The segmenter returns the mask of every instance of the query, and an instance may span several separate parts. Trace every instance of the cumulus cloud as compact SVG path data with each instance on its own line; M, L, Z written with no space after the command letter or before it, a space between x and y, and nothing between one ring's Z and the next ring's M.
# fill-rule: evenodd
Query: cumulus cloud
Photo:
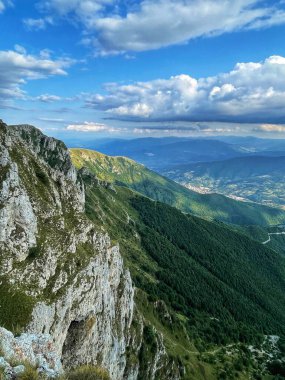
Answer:
M3 107L9 100L19 98L25 98L25 93L22 87L27 81L46 78L57 75L67 75L65 69L69 67L72 63L72 61L68 59L57 59L45 58L46 54L42 57L40 53L39 56L28 54L24 48L17 45L14 50L0 51L0 103Z
M86 132L93 132L97 133L102 132L106 132L110 133L115 132L120 132L123 130L120 128L116 128L105 124L93 122L89 122L85 121L84 123L72 124L68 125L65 129L69 131Z
M174 76L168 79L159 79L147 82L139 82L127 85L122 85L111 83L105 86L106 95L97 94L87 97L86 106L95 109L105 111L109 117L123 120L176 121L210 121L276 123L284 123L285 117L285 80L285 58L280 56L272 56L261 62L238 63L232 71L215 76L197 79L185 74Z
M285 5L281 0L270 3L264 0L142 0L138 3L110 0L41 0L41 8L53 15L57 15L67 17L73 21L78 20L85 27L85 32L89 32L89 37L84 40L98 49L101 54L115 54L130 51L136 52L160 48L171 45L185 43L190 40L199 37L217 35L243 29L257 29L285 23Z

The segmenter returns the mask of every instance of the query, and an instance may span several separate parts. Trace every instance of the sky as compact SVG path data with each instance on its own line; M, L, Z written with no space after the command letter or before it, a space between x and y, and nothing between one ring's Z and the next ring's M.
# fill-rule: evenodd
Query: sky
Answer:
M83 139L120 136L120 137L222 135L251 135L274 138L285 138L285 0L268 1L258 0L31 0L0 0L0 116L7 124L31 124L43 130L46 134L65 139L74 138Z

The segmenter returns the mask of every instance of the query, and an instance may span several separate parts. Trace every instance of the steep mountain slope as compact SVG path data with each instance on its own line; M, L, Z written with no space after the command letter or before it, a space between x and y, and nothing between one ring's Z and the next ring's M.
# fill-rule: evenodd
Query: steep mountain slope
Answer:
M284 223L285 219L285 213L280 210L252 203L239 202L224 196L216 194L200 194L190 190L164 177L129 159L122 157L113 157L104 155L94 151L79 149L70 149L73 164L78 168L85 166L100 179L126 186L143 194L155 200L161 201L182 210L205 218L216 219L227 222L238 224L252 224L267 225Z
M208 191L217 192L227 195L234 195L252 201L263 203L268 205L281 206L285 207L285 198L284 194L285 188L285 171L284 167L285 163L285 156L278 157L272 157L257 156L253 157L243 157L222 161L191 164L174 167L163 174L186 186L194 186L206 188Z

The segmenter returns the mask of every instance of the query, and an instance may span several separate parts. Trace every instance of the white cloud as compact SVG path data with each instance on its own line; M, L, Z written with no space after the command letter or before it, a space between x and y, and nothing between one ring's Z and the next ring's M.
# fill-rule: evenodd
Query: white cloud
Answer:
M270 3L264 0L142 0L138 3L110 0L41 0L42 8L51 15L57 15L67 17L72 21L77 20L82 24L88 34L84 39L85 43L95 46L101 54L115 54L130 51L136 52L160 48L171 45L185 43L192 39L199 37L217 35L244 29L257 29L285 23L285 10L283 1L277 1Z
M54 123L61 123L65 122L65 120L60 118L54 118L44 117L40 117L39 120L42 121Z
M59 96L47 94L43 94L41 95L37 97L36 96L36 100L38 100L45 103L50 103L55 102L61 100L61 98Z
M43 58L40 53L39 56L32 55L27 53L24 48L16 45L15 50L4 51L0 51L0 102L1 106L5 105L9 99L23 98L25 97L25 93L22 87L27 81L32 80L47 78L51 76L62 75L67 75L65 69L69 67L73 62L68 59L61 59Z
M267 124L263 124L254 128L253 129L254 132L261 132L272 133L285 132L285 125Z
M93 122L89 122L85 121L84 123L72 124L68 125L65 129L69 131L86 132L93 132L97 133L102 132L106 132L110 133L117 132L121 132L123 128L118 128L106 125L106 124L99 123Z
M48 25L52 25L53 23L53 19L50 17L45 17L43 18L37 18L39 19L30 18L24 19L23 22L27 29L30 30L44 30L47 26Z
M62 16L70 16L79 20L88 25L88 20L93 20L94 17L107 6L115 2L115 0L43 0L39 2L39 7L41 11L49 12Z
M211 77L194 79L188 75L174 76L168 79L159 79L147 82L139 82L128 85L121 85L114 83L108 84L104 87L107 95L96 94L86 99L86 106L104 111L111 117L126 120L144 120L159 121L168 120L247 122L256 122L276 124L284 122L285 118L285 71L285 58L280 56L272 56L261 62L238 63L232 71Z
M1 13L6 10L7 7L13 6L13 2L10 0L0 0L0 13Z

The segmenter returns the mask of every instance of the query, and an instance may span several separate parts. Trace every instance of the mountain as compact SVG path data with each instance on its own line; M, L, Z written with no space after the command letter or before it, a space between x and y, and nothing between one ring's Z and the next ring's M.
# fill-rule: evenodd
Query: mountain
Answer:
M162 369L173 379L179 379L179 364L166 351L162 337L145 319L135 303L134 295L135 291L129 270L124 264L118 244L113 243L106 230L92 222L86 214L85 185L71 162L68 150L62 142L45 136L38 130L28 125L10 127L1 122L0 129L0 377L5 374L5 379L20 378L20 374L25 371L21 379L41 379L34 368L53 378L70 369L84 364L95 365L97 375L89 378L99 378L100 367L105 367L111 380L168 377L161 373ZM151 335L151 353L145 369L140 363L140 351L148 348L149 331Z
M186 186L193 186L203 188L209 191L242 198L246 200L262 203L271 206L276 206L285 207L285 198L284 194L285 190L285 156L277 157L253 156L249 157L241 157L228 160L213 162L188 164L174 167L163 174Z
M166 204L152 200L123 186L97 178L86 166L77 171L72 163L68 150L62 142L45 136L38 130L28 125L10 127L1 122L0 127L0 342L0 365L9 379L42 379L41 373L53 378L65 371L70 379L81 379L80 374L92 371L90 367L82 367L69 376L69 369L87 364L93 365L91 379L132 380L203 380L264 378L271 379L284 371L285 308L285 260L283 256L259 242L223 223L210 221L186 214Z
M129 140L116 140L110 141L105 144L99 141L81 143L81 147L98 150L105 154L115 156L125 156L145 165L150 168L157 171L174 165L185 164L192 162L219 160L240 156L248 153L247 150L239 146L216 140L212 140L197 138L188 138L169 137L165 138L141 138Z
M266 154L266 152L283 152L284 156L285 148L285 139L279 139L259 138L252 136L218 136L217 139L226 143L238 145L251 150L252 152L256 152L260 154L262 151L262 154Z
M74 164L78 169L85 166L100 179L110 182L126 186L148 197L168 204L176 207L182 210L204 218L217 219L226 222L238 224L257 224L261 225L280 224L284 223L285 215L283 211L253 203L239 202L233 199L217 194L200 194L190 190L167 178L162 176L131 160L123 157L115 157L107 156L97 152L83 149L70 149L71 157Z

